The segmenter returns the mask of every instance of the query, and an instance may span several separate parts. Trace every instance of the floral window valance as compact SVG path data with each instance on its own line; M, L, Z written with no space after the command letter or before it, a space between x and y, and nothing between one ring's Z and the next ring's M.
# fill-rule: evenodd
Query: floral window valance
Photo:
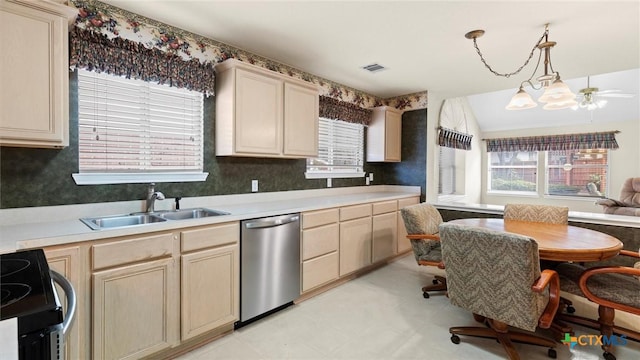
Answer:
M319 107L319 116L324 118L341 120L347 122L367 125L371 122L372 110L363 108L357 105L338 100L325 96L320 96Z
M528 151L543 151L566 150L597 149L618 149L619 147L614 135L619 131L613 131L609 132L584 133L525 137L486 139L487 148L487 152Z
M442 127L439 127L438 141L438 145L446 147L455 148L453 149L471 150L471 143L473 135Z
M118 37L109 39L103 34L75 27L70 33L70 65L87 69L91 71L104 72L115 75L163 84L202 92L208 95L214 94L215 86L215 75L212 63L202 63L196 59L185 61L178 55L164 52L155 48L146 48L143 44Z

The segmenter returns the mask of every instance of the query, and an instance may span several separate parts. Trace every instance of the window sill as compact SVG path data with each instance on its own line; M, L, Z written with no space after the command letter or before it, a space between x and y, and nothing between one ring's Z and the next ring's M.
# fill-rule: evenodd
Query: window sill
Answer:
M539 197L538 193L536 192L513 191L489 191L488 190L487 195L498 196L511 196L530 197Z
M208 176L208 172L187 172L183 173L76 173L71 175L77 185L90 185L144 183L149 183L154 182L158 183L171 182L198 182L205 181Z
M365 176L365 172L305 172L305 179L319 179L340 178L357 178Z

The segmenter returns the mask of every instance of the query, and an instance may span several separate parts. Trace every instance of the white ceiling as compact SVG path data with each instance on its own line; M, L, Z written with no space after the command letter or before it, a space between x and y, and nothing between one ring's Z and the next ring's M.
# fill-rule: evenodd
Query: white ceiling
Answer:
M479 94L509 89L512 93L533 70L532 63L520 74L507 79L493 75L482 65L471 41L463 37L467 31L484 28L486 34L477 41L489 64L500 72L511 72L522 64L543 32L545 23L550 23L549 40L558 42L552 51L552 64L564 79L578 79L586 76L640 68L640 1L340 1L278 1L102 0L107 3L222 42L380 97L386 98L424 91L435 92L450 97ZM359 67L377 62L388 69L377 73L369 73ZM569 84L575 92L586 86Z

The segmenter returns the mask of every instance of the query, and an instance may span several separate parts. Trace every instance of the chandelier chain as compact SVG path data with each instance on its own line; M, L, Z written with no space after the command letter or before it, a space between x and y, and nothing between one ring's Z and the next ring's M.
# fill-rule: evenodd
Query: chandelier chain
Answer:
M545 29L545 31L537 42L532 49L528 58L518 69L513 72L509 73L500 73L494 70L486 61L477 44L477 39L475 36L473 39L474 46L482 62L488 70L497 76L500 76L508 78L513 75L520 73L523 68L526 67L534 55L535 51L545 38L548 34L548 29Z

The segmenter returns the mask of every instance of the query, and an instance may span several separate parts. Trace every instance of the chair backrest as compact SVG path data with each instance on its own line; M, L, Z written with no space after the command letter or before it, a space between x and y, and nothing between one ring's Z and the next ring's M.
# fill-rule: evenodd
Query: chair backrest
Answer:
M480 315L503 322L512 326L530 331L535 330L549 300L548 290L538 294L530 288L540 276L540 269L537 243L533 239L519 235L467 226L445 223L439 226L443 260L446 267L448 297L453 304Z
M625 181L622 186L619 201L629 206L633 206L637 207L640 206L640 177L636 177L634 178L630 178Z
M443 220L438 210L433 206L427 203L419 203L421 204L411 205L401 209L401 214L408 234L435 234L439 231L438 227L443 221Z
M550 224L568 224L568 207L559 206L524 204L506 204L504 208L504 219L519 220L523 221L547 223Z

